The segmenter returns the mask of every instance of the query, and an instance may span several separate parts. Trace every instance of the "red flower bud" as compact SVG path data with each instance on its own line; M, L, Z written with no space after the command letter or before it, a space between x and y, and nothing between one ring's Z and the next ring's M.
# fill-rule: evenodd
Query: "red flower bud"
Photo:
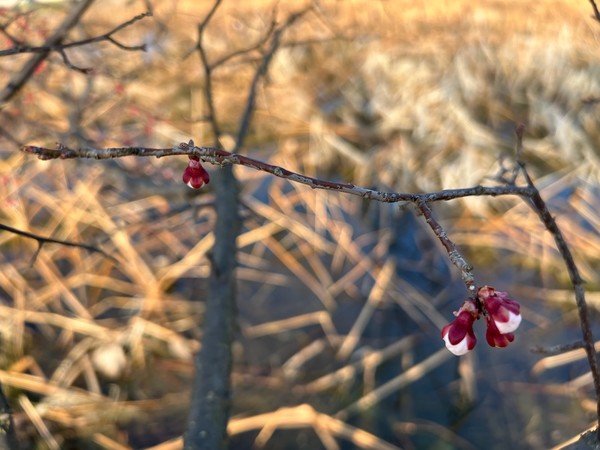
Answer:
M188 165L184 171L182 176L183 182L193 189L199 189L204 185L209 183L210 179L208 172L204 168L201 164L197 156L191 155L189 159Z
M492 287L485 286L480 288L478 294L479 298L483 303L485 309L494 322L499 331L504 334L512 332L516 330L521 322L522 318L520 314L520 306L518 302L509 298L506 292L495 291Z
M495 321L488 315L486 319L487 324L486 339L489 345L493 347L505 347L514 340L514 333L501 333L498 328Z
M443 327L442 332L442 338L445 342L445 344L449 351L458 356L465 354L474 348L476 343L476 338L473 329L473 323L478 318L479 314L477 307L472 300L467 300L460 309L459 311L454 313L457 317L453 322Z
M487 327L486 338L489 344L494 347L504 347L514 340L513 332L517 329L521 322L522 318L520 312L520 307L519 303L509 298L506 292L495 291L493 287L485 286L478 290L478 296L486 312L486 317Z

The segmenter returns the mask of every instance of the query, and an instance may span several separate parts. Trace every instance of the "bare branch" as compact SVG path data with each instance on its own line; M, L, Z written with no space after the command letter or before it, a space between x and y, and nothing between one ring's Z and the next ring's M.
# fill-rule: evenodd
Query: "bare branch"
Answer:
M572 343L566 344L561 344L553 346L548 347L540 346L534 346L529 349L533 353L550 355L554 355L568 352L569 351L580 349L585 347L585 343L582 341L577 341Z
M236 150L240 148L243 141L248 131L252 114L254 107L258 84L261 78L266 74L269 65L275 52L279 48L283 32L291 26L307 12L311 7L290 15L284 24L275 31L272 38L271 43L260 64L251 83L245 111L242 116L242 120L236 141Z
M69 15L61 25L47 41L45 45L48 49L34 55L28 60L19 73L15 77L14 76L0 93L0 106L11 99L25 84L32 75L41 62L47 58L50 52L50 48L60 43L71 29L77 24L85 12L92 4L94 0L85 0L75 6Z
M597 428L597 440L600 441L600 370L594 346L594 341L585 294L584 281L581 276L570 249L560 229L537 188L533 182L528 172L523 158L522 143L525 126L519 125L516 130L517 142L517 162L529 188L533 190L528 203L537 214L547 230L552 234L556 245L565 263L575 294L576 305L578 310L584 345L593 379L596 394L598 427Z
M410 193L384 192L357 186L351 183L342 183L324 180L304 175L248 157L213 147L196 147L192 141L172 148L123 147L100 149L85 148L81 149L74 149L58 144L58 150L35 146L25 146L20 149L24 152L36 155L42 160L83 158L94 159L110 159L128 156L148 157L152 156L157 158L180 155L196 155L204 162L220 166L233 165L239 165L268 173L284 179L306 185L312 188L341 192L386 203L409 202L415 203L421 201L428 203L455 199L473 196L493 196L516 195L524 197L529 197L534 193L534 189L529 187L509 186L478 186L467 188L442 190L437 192L427 193Z
M84 74L88 74L92 72L94 70L90 68L82 68L72 64L63 48L61 48L57 50L60 54L63 60L64 64L72 70L74 70L80 72Z
M226 166L235 164L266 172L281 178L306 185L312 188L346 193L366 199L388 203L409 202L414 203L423 215L427 222L447 251L451 261L459 270L469 295L474 294L476 284L472 271L472 267L460 253L439 223L435 220L428 204L437 201L444 201L473 196L487 196L516 195L531 199L537 191L534 186L520 187L513 184L502 186L477 186L469 188L443 190L429 193L414 193L382 192L348 183L341 183L324 180L304 175L245 156L212 147L196 147L192 141L183 143L176 147L163 149L139 147L127 147L100 149L71 149L59 144L56 150L42 147L24 146L21 151L37 155L42 160L79 158L108 159L127 156L149 156L160 157L180 155L197 155L201 161L221 166ZM243 139L243 135L239 134L238 139ZM253 100L250 95L248 101Z
M204 33L208 24L214 15L221 3L221 0L216 0L213 5L213 6L204 19L198 26L198 37L197 48L200 56L205 78L204 94L208 110L208 115L207 119L211 125L216 143L217 145L220 134L220 129L213 100L212 77L212 68L205 50L203 43Z
M275 17L275 11L274 9L272 19L269 27L263 37L259 41L252 45L246 48L236 50L222 57L215 61L211 65L211 69L213 70L218 67L239 56L245 55L253 51L260 49L269 40L273 33L275 29L276 24Z
M14 228L0 223L0 229L24 237L38 241L38 248L34 257L34 260L44 244L51 243L67 246L81 248L88 251L99 253L108 258L116 262L116 259L99 248L91 245L84 244L63 240L46 237Z
M151 12L147 12L138 15L126 22L119 25L112 30L108 32L98 36L68 43L50 45L48 43L42 46L16 46L9 49L0 50L0 57L11 56L16 54L29 53L47 53L53 51L64 53L65 49L83 46L104 41L108 41L123 50L134 51L147 50L145 45L130 46L120 43L111 36L121 30L130 26L144 18L152 16Z
M13 8L10 13L14 14L0 26L0 33L8 38L12 42L15 44L21 44L24 42L15 36L14 36L7 31L10 26L19 19L28 15L31 14L32 10L25 12L23 12L18 9Z
M600 12L596 4L595 0L590 0L594 13L594 18L598 21L600 22Z
M473 274L473 266L467 262L465 258L461 255L456 246L448 236L446 232L433 216L433 212L427 203L422 200L418 200L416 203L417 208L423 215L427 223L446 250L449 256L450 261L460 270L462 278L470 295L475 297L476 293L476 286Z
M132 46L123 44L114 39L112 36L118 32L126 28L147 17L151 17L153 14L149 10L147 12L140 14L125 22L119 25L112 30L104 34L94 37L70 43L64 44L62 48L69 48L91 44L107 40L122 50L131 51L146 51L146 44Z

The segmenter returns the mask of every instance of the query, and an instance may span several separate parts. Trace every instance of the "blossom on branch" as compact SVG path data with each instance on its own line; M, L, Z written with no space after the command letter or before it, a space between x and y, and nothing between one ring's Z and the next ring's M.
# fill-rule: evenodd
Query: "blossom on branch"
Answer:
M194 155L190 155L188 165L184 171L182 176L183 182L189 186L190 188L197 189L201 188L204 185L209 183L210 179L208 172L204 168L200 162L198 157Z
M457 318L451 323L443 327L442 332L442 337L449 351L458 356L465 354L474 348L476 343L476 339L473 328L473 323L479 316L479 312L477 306L473 300L469 299L462 306L459 311L454 313Z
M506 292L495 291L493 287L485 286L478 290L478 297L487 312L488 316L500 333L504 334L511 333L516 330L521 322L522 318L520 314L520 307L519 303L509 298Z
M521 322L522 318L520 312L520 307L519 303L509 298L506 292L495 291L493 287L485 286L478 290L478 297L487 313L486 318L487 326L486 339L489 345L493 347L505 347L514 340L513 332L517 329Z

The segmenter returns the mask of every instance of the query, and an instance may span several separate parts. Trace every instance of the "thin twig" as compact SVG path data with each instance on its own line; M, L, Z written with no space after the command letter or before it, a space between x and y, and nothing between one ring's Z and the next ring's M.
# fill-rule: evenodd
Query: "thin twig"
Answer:
M584 345L594 384L597 406L597 418L598 422L597 435L597 440L600 441L600 370L594 346L594 339L590 324L588 308L585 295L584 281L581 276L570 249L560 229L537 188L533 182L527 170L525 162L522 157L524 127L520 125L516 130L517 142L517 162L529 188L534 190L528 198L528 203L537 214L545 227L551 234L566 266L575 294L576 305L578 310Z
M590 2L592 6L594 12L594 16L596 20L600 22L600 12L595 2L595 0L590 0Z
M312 188L347 193L366 199L389 203L408 202L414 203L424 216L427 222L447 251L451 261L459 270L469 296L474 294L476 285L471 266L465 259L447 235L443 228L433 217L433 213L428 204L433 202L451 200L471 196L487 196L516 195L531 199L536 191L535 187L522 187L514 185L498 186L477 186L468 188L444 190L430 193L412 193L382 192L346 183L332 182L304 175L248 157L213 147L196 147L192 141L183 143L176 147L163 149L140 147L127 147L100 149L72 149L59 144L57 150L34 146L24 146L21 151L37 155L41 159L59 159L82 158L107 159L132 155L161 157L177 155L197 155L202 161L221 166L236 164L266 172L281 178L307 185ZM240 127L239 139L244 139L244 128ZM242 119L242 125L248 126L250 118ZM254 101L254 97L249 95L248 102ZM247 108L246 113L252 110Z
M256 71L250 86L248 98L246 102L244 114L242 116L242 121L238 131L236 142L236 150L240 150L242 141L243 142L248 131L250 122L254 108L255 100L259 81L266 73L273 56L280 45L282 34L308 11L311 7L290 15L285 23L275 31L269 47L264 55L260 64Z
M210 63L203 44L205 30L220 5L223 0L216 0L213 5L213 6L204 19L198 26L198 38L197 47L204 72L204 79L205 83L204 92L206 103L207 103L208 113L207 119L211 125L216 143L218 143L220 135L220 130L219 123L217 119L216 110L213 99L212 76L212 67Z
M34 55L28 60L20 71L9 82L0 93L0 105L4 104L20 91L30 77L32 76L39 64L47 58L50 52L50 48L60 43L72 28L78 23L85 12L92 4L94 0L85 0L76 5L68 16L59 27L47 41L45 45L48 49Z
M432 211L428 204L423 199L416 202L417 208L423 215L427 223L447 251L450 261L459 269L463 280L470 295L474 297L476 290L476 286L473 274L473 266L467 262L443 228L435 219Z
M276 9L273 9L273 15L269 27L260 40L252 45L242 49L235 50L228 54L223 56L211 64L211 71L218 67L239 56L247 55L252 52L261 48L269 40L272 35L276 25L275 17Z
M68 57L67 53L64 51L65 50L61 48L57 50L58 52L61 56L65 65L72 70L74 70L84 74L88 74L92 72L94 70L91 68L86 68L77 66L72 63Z
M117 26L107 33L94 37L70 43L64 44L63 49L86 45L106 40L110 42L114 45L123 50L130 51L146 51L146 44L138 45L130 45L122 44L112 37L116 33L126 28L147 17L151 17L153 15L151 11L147 11L138 15L127 21Z
M9 27L19 19L28 15L32 14L33 8L29 11L25 12L19 11L18 8L15 12L15 8L12 8L10 12L15 14L0 26L0 33L6 37L11 42L16 45L22 45L23 41L18 38L7 31Z
M40 46L29 46L21 45L0 51L0 57L11 56L16 54L29 53L47 53L53 51L63 52L67 49L87 45L104 41L108 41L123 50L132 51L146 50L145 44L133 46L123 44L115 40L112 35L144 18L152 16L151 12L145 12L134 17L126 22L119 25L110 31L101 35L81 40L68 43L52 44L47 44Z
M561 344L553 346L548 347L540 346L534 346L529 349L533 353L549 355L555 355L560 354L574 350L580 349L585 347L585 343L582 341L577 341L572 343L566 344Z
M44 244L49 243L59 244L65 246L80 248L92 252L99 253L108 258L116 262L116 259L99 248L91 245L78 243L70 241L45 237L32 233L14 228L0 223L0 229L20 236L21 236L38 241L38 250L36 251L36 255L38 254Z
M346 193L366 199L387 203L410 202L414 203L421 201L428 203L450 200L473 196L496 196L515 195L527 198L533 196L534 188L519 186L478 186L467 188L443 190L429 193L404 193L379 191L358 186L351 183L342 183L324 180L304 175L239 154L212 147L196 147L192 141L170 148L122 147L100 149L90 148L73 149L59 144L57 149L35 146L23 146L20 151L36 155L40 160L81 158L88 159L111 159L129 156L150 157L163 157L181 155L196 155L204 162L220 166L239 165L253 169L266 172L284 179L306 185L312 188Z

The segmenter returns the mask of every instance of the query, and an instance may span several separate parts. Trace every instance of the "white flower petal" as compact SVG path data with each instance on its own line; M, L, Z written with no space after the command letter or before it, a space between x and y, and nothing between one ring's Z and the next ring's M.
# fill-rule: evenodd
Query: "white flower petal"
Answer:
M468 339L468 335L455 345L451 343L447 334L443 339L448 350L456 356L460 356L466 354L469 350L467 341Z
M520 314L515 314L509 311L509 316L508 321L504 322L498 321L496 320L494 321L498 329L501 334L505 334L510 333L516 330L521 323L522 317Z

